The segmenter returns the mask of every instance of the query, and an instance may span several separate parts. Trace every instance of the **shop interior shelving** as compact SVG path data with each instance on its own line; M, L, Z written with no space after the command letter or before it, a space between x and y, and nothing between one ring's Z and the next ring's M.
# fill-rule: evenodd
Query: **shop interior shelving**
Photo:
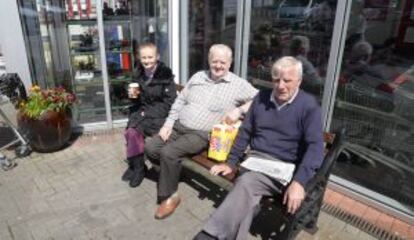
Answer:
M118 119L125 118L124 111L119 111L126 108L130 103L127 97L126 87L132 79L132 71L134 64L134 55L131 26L129 0L66 0L66 28L68 35L73 90L77 96L78 102L74 116L77 122L81 123L91 121L107 121L105 99L104 81L108 80L110 103L113 118ZM103 8L101 14L97 14L97 1L102 1ZM103 18L103 26L98 24L100 16ZM105 58L102 58L101 54L105 54ZM98 36L103 36L103 41ZM106 58L106 62L101 61ZM105 64L105 68L101 67Z
M131 15L130 10L126 9L125 11L121 11L122 14L116 15L117 11L112 15L105 14L103 18L104 32L105 43L106 63L110 88L110 95L112 115L113 119L121 119L126 117L123 110L130 104L130 102L127 96L127 85L132 81L132 77L134 65L134 53L132 37Z

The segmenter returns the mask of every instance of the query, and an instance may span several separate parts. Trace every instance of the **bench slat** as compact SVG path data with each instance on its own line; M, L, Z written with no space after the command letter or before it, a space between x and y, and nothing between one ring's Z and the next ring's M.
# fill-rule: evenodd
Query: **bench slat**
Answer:
M224 178L220 176L215 176L211 175L208 169L204 167L200 167L199 163L191 159L185 159L182 163L183 167L191 171L200 175L214 184L218 185L219 186L227 191L229 191L233 188L233 183L227 179Z
M219 163L207 157L207 151L205 151L200 154L193 157L192 160L196 162L205 168L209 170L211 167ZM221 176L223 177L229 181L233 181L236 176L235 172L230 174L225 176Z
M203 151L203 152L199 154L192 157L192 160L208 170L213 166L217 164L219 164L220 163L212 159L208 158L207 151ZM335 134L324 132L323 136L325 144L331 145L333 142L335 138ZM229 181L233 182L235 179L237 175L237 173L232 173L230 174L225 176L221 176L221 177L226 179ZM198 172L200 172L196 170L201 166L194 166L192 170ZM328 147L330 146L325 146L325 155L328 151L327 147L330 148ZM208 177L212 176L211 174L206 176L204 177Z

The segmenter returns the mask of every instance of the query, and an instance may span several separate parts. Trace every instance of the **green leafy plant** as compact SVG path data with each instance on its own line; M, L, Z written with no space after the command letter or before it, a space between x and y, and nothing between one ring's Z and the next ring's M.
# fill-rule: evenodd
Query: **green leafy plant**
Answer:
M34 85L30 90L27 100L23 101L19 104L19 108L22 113L30 118L35 119L40 119L43 114L48 111L61 112L65 111L71 108L76 99L75 95L66 91L63 87L58 87L49 89L41 90L39 86Z

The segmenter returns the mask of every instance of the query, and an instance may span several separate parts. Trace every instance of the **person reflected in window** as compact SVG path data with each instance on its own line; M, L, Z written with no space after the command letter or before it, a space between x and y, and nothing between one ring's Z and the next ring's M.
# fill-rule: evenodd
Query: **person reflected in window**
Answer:
M317 3L312 7L306 20L306 24L307 24L310 30L320 32L326 36L330 38L332 33L334 24L335 12L337 0L327 0Z
M304 36L297 35L292 38L289 45L290 53L293 56L298 60L301 61L303 68L303 83L311 85L321 85L321 78L317 70L314 66L308 59L308 55L310 48L310 42L308 37Z
M351 50L350 56L348 61L346 62L345 69L343 76L346 82L351 82L355 81L360 84L367 87L375 88L386 80L382 73L373 67L370 62L373 53L373 49L372 45L368 42L363 40L355 43Z
M128 163L128 167L122 176L122 180L129 181L130 188L139 186L144 178L146 169L143 156L144 150L144 137L156 134L161 128L176 97L176 88L173 74L170 68L166 66L163 62L159 61L159 56L157 48L153 43L146 43L140 45L138 52L139 63L137 69L135 70L132 82L138 83L139 87L136 98L131 99L133 104L130 108L130 112L126 130L125 129L126 149L126 154Z
M119 15L117 16L123 15L127 15L129 14L129 10L128 3L127 1L119 1L117 5L117 8L115 10L115 15Z
M352 2L350 15L348 25L346 40L346 46L352 46L356 44L357 42L365 40L365 34L367 26L367 22L363 12L364 8L365 2L364 0L353 0Z
M102 9L103 15L104 17L108 16L112 16L114 15L114 11L113 9L109 7L108 2L104 2L103 5L103 11Z
M202 231L197 234L194 239L199 240L217 239L221 240L246 239L253 217L259 213L260 207L260 201L263 196L273 196L277 194L283 194L283 203L286 207L288 213L294 214L301 205L305 195L305 186L314 175L322 163L323 159L323 137L320 106L315 98L299 88L302 80L302 63L293 57L283 57L275 62L271 69L273 88L260 91L255 98L239 130L238 135L229 155L227 163L215 165L209 170L212 175L226 175L236 171L239 162L242 161L247 147L250 146L250 151L256 151L269 156L266 160L272 161L274 166L279 163L284 165L289 164L296 166L291 180L282 181L260 172L244 169L243 173L238 177L233 188L216 211L207 222ZM260 163L258 159L256 166Z

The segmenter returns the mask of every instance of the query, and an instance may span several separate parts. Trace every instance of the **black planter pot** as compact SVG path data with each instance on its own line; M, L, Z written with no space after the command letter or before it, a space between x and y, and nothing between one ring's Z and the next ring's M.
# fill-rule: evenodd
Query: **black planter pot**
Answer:
M17 120L19 129L26 137L33 150L40 152L51 152L56 151L62 148L68 141L71 135L71 115L70 111L66 111L58 112L48 111L42 115L40 119L33 119L20 112L17 115Z

